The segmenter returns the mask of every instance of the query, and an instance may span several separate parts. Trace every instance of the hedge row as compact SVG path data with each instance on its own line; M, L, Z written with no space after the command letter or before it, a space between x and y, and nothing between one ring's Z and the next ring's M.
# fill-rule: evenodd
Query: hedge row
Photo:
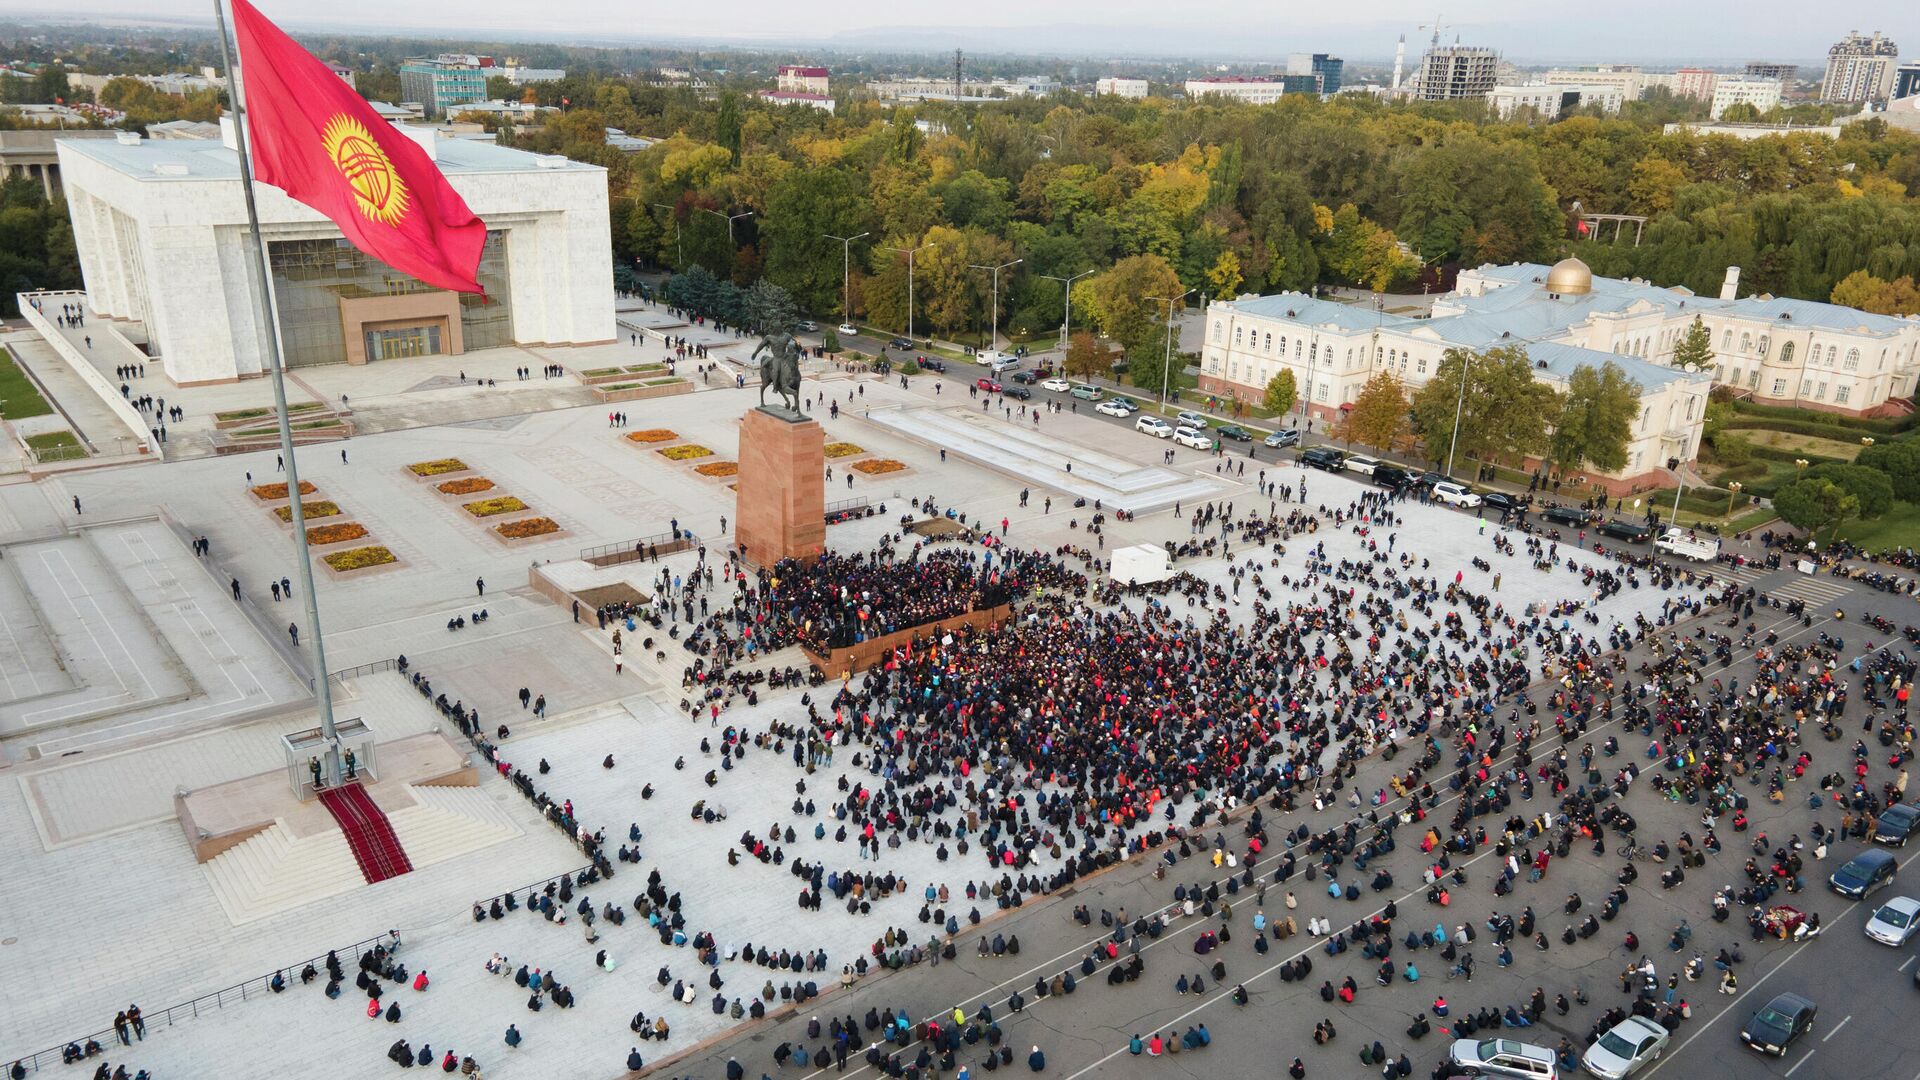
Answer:
M1859 418L1835 414L1819 413L1828 425L1849 429L1849 438L1857 438L1860 433L1894 435L1913 430L1920 421L1920 412L1892 418ZM1735 412L1756 417L1766 417L1794 421L1807 421L1811 410L1782 406L1764 405L1740 399L1733 399L1727 402Z

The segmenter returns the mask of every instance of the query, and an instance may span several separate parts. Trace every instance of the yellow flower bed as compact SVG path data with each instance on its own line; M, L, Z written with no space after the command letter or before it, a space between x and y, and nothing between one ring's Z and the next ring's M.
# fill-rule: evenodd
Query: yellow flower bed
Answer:
M476 494L490 490L496 486L493 481L483 477L471 477L447 481L437 485L437 490L448 495L461 495Z
M866 475L878 475L901 470L905 468L904 464L896 460L890 459L871 459L854 463L850 467Z
M251 490L256 497L266 500L278 500L288 498L288 485L284 482L256 485ZM316 490L313 484L307 481L300 481L300 492L302 496L312 495Z
M338 571L351 571L396 562L398 558L386 547L377 545L350 549L325 555L323 558L327 565Z
M494 498L465 503L462 508L473 516L481 518L527 510L528 506L519 498L512 496L502 496Z
M341 511L337 504L328 500L319 500L302 504L304 518L308 520L337 516ZM282 522L292 523L292 506L275 507L274 512Z
M307 540L309 544L317 546L344 542L363 538L368 535L368 530L362 525L356 522L346 522L307 529Z
M824 449L825 456L830 459L835 459L865 453L864 449L855 444L848 442L835 442L827 444Z
M666 442L678 439L680 435L669 429L647 429L629 433L626 437L629 441L641 444L648 444Z
M406 467L419 477L426 477L467 470L467 464L457 458L447 458L429 461L413 463Z
M657 451L669 460L678 462L693 460L704 457L711 456L712 451L706 447L695 444L684 444L679 446L670 447Z
M504 523L493 528L504 539L519 539L533 537L559 531L559 525L549 517L537 517L519 521Z
M696 467L695 471L702 475L712 477L728 477L738 475L738 462L726 461L703 464Z

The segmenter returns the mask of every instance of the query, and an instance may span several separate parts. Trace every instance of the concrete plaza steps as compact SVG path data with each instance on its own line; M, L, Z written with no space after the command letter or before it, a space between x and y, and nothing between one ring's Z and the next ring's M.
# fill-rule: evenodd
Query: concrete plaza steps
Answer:
M417 804L388 814L390 824L415 866L423 866L461 856L522 835L524 831L483 788L429 785L416 785L410 788Z
M295 837L283 822L279 822L206 863L203 868L216 899L236 926L346 892L365 883L360 867L342 832L332 828L308 837Z

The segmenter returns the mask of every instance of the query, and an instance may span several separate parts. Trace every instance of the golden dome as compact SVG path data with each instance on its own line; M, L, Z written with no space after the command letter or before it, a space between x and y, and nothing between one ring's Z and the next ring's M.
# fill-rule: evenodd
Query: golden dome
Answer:
M1551 269L1546 279L1546 292L1559 295L1583 295L1592 292L1592 274L1590 268L1578 258L1569 257L1555 264Z

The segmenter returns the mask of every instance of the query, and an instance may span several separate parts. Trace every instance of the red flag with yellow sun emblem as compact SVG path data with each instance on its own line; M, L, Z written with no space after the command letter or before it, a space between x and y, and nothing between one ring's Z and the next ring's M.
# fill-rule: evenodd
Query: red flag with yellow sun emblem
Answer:
M487 231L422 148L383 119L352 88L244 0L232 0L254 177L330 218L355 247L393 268L433 286L461 292L482 292L475 276Z

